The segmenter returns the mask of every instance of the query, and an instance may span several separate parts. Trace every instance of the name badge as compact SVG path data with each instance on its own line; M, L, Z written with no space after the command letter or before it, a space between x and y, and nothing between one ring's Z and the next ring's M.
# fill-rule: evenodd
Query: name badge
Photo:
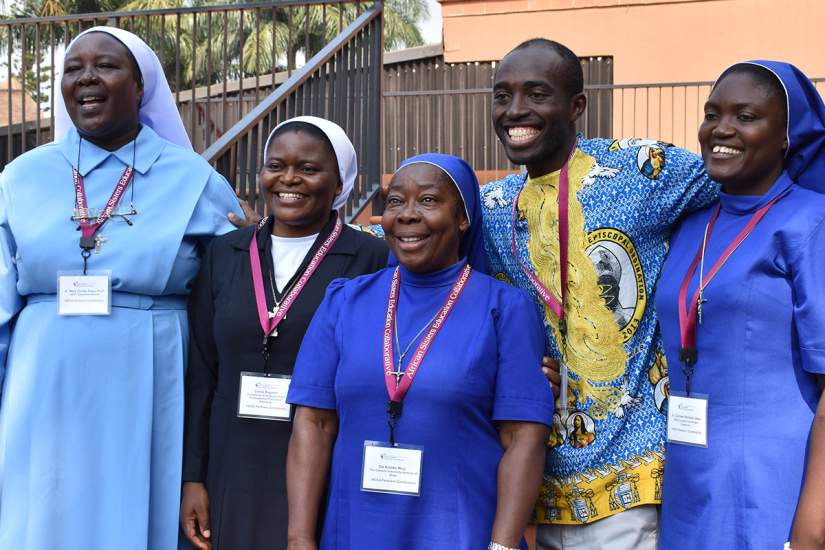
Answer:
M385 442L365 441L363 459L361 490L367 492L372 492L416 496L420 495L421 472L423 457L423 447L397 444L393 446Z
M708 418L708 395L695 395L689 398L680 392L671 392L668 405L667 437L669 442L673 443L704 447L708 446L707 438L708 432L707 424Z
M58 307L58 314L69 316L92 315L111 315L111 271L88 271L85 275L80 272L59 272L57 289Z
M238 406L238 417L272 420L289 421L291 417L291 405L286 402L287 395L291 378L286 375L267 374L255 372L241 372Z

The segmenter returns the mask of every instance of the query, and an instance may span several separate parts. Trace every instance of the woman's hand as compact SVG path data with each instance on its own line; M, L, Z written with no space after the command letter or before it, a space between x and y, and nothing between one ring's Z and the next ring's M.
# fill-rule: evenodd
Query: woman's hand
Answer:
M813 420L804 482L791 533L791 549L796 550L821 550L825 548L825 390L820 397L816 412ZM825 386L825 377L819 375L818 380L821 387Z
M559 362L545 355L542 359L542 371L549 382L554 398L558 398L560 394L560 387L561 381L560 366Z
M498 491L496 512L492 533L492 541L510 548L518 547L526 528L537 498L542 481L545 458L545 445L549 431L548 426L539 423L509 421L497 423L501 443L505 450L498 467Z
M227 216L228 220L235 226L241 228L251 225L256 225L263 217L254 209L250 206L248 202L239 198L238 201L245 218L243 219L239 217L233 212L229 212Z
M295 413L287 457L288 543L287 550L317 550L317 545L315 539L323 494L326 484L331 462L332 449L338 432L338 417L335 410L298 406Z
M180 525L187 539L199 550L211 550L211 535L209 523L209 500L208 493L204 484L200 482L184 482L183 486L180 516Z

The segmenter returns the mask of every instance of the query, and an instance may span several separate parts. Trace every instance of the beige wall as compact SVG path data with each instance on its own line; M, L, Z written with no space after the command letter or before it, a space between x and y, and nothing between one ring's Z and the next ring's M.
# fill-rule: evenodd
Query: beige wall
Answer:
M520 41L539 36L563 42L580 56L612 56L614 60L614 83L637 83L712 80L724 68L734 62L753 58L766 58L791 61L812 77L825 76L825 1L820 0L441 0L444 26L444 54L447 62L497 60Z

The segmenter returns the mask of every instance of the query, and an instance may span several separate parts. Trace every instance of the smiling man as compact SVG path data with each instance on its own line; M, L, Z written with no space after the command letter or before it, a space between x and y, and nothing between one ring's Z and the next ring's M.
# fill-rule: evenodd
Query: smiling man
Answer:
M655 549L664 455L668 383L652 295L667 249L669 233L683 213L703 207L716 198L716 185L708 179L699 156L660 141L636 139L585 139L576 135L575 124L586 108L581 67L576 55L560 43L535 38L516 47L501 61L494 80L493 124L511 162L526 165L526 174L512 175L482 187L486 244L492 275L530 291L544 318L550 357L564 361L569 368L568 409L558 407L547 451L545 479L535 511L540 549L572 548Z

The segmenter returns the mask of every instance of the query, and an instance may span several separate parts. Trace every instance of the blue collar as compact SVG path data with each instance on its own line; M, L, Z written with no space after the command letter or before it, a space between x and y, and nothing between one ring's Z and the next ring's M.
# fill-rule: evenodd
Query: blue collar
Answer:
M97 146L86 140L83 141L80 151L80 166L75 166L78 159L78 151L80 136L74 127L70 128L66 135L58 142L60 150L69 163L77 168L79 173L84 177L112 155L126 166L131 165L134 156L135 164L134 168L141 174L145 174L157 160L167 143L160 138L149 126L143 125L134 143L128 143L116 151L108 151Z
M719 191L719 197L722 210L733 215L742 215L751 214L791 187L794 183L786 171L783 171L779 178L774 182L767 192L763 195L733 195Z

